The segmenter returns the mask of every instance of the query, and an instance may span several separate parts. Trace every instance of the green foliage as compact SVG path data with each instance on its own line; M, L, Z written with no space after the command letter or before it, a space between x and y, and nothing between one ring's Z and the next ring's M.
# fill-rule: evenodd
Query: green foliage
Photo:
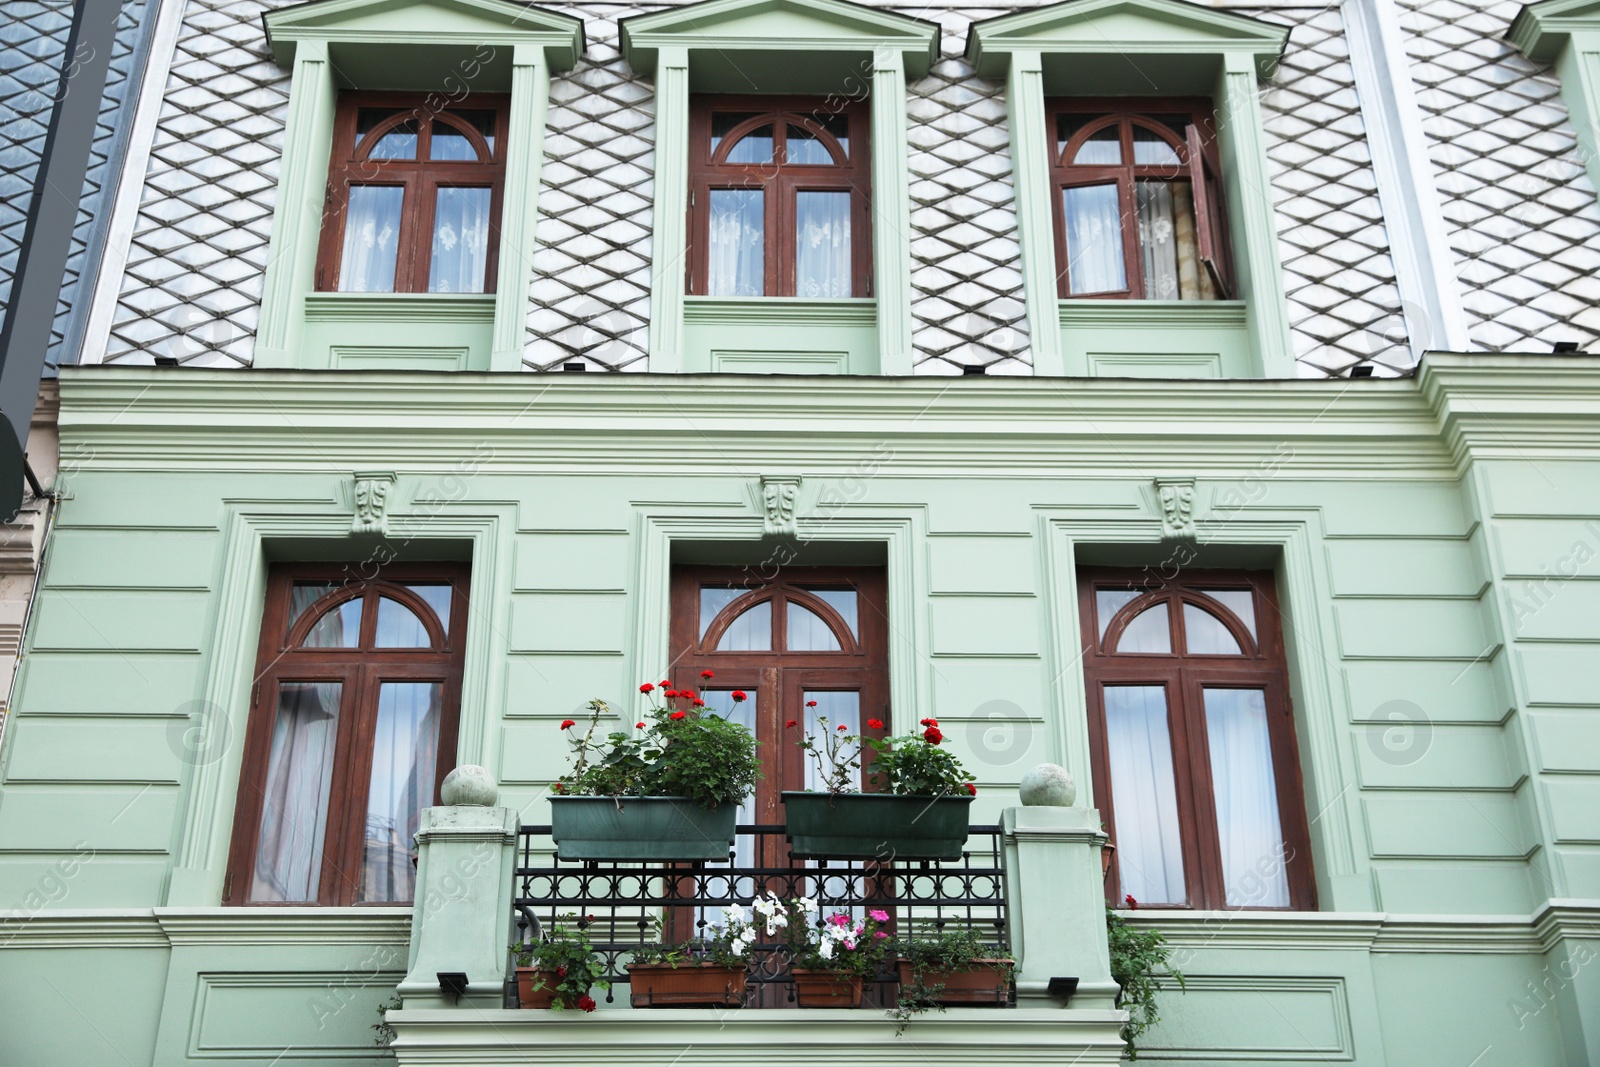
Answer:
M876 976L887 956L889 943L886 927L889 921L888 913L874 909L862 920L853 919L847 912L837 912L824 918L813 899L801 898L787 904L786 942L791 952L794 966L805 969L837 972L869 979Z
M904 1023L917 1013L933 1008L942 1012L945 1008L936 1002L944 991L943 975L972 969L978 960L994 960L1000 955L998 947L983 942L974 931L968 929L957 932L899 938L892 945L891 951L900 959L910 964L912 982L900 986L897 1006L889 1012L890 1017ZM1009 985L1017 971L1013 961L1005 960L996 967L1001 983Z
M375 1032L374 1044L379 1048L388 1049L396 1035L395 1030L388 1024L387 1015L389 1011L401 1009L403 1003L398 992L376 1008L380 1020L371 1027Z
M736 905L730 908L729 922L709 927L710 935L692 939L675 944L649 944L633 950L630 962L636 964L664 964L673 967L706 963L744 970L749 964L755 939L755 929L741 908ZM660 922L658 918L654 923L659 930Z
M723 803L738 805L752 793L761 773L755 738L747 728L704 710L704 702L690 691L667 690L671 695L659 704L651 697L651 706L632 734L620 731L607 732L602 740L596 740L602 719L613 715L612 709L601 699L589 701L590 720L584 734L567 736L574 751L573 768L551 787L556 794L575 796L684 796L709 809ZM569 732L577 723L566 719L561 728Z
M1129 1012L1129 1020L1122 1031L1128 1059L1137 1059L1135 1040L1159 1020L1157 997L1160 990L1158 979L1171 977L1182 990L1185 976L1169 964L1170 950L1159 930L1134 927L1108 905L1106 911L1106 918L1112 977L1121 987L1117 1004Z
M941 747L943 736L936 719L922 719L923 732L884 739L867 738L866 743L874 749L876 757L867 770L868 778L893 795L926 796L975 795L974 775L964 769L953 753Z
M537 968L542 973L535 976L534 990L554 989L553 1009L577 1008L587 1012L595 1010L595 1003L590 994L592 988L609 989L604 961L593 948L584 929L588 924L573 915L560 917L565 925L555 933L538 942L522 946L517 955L518 966Z

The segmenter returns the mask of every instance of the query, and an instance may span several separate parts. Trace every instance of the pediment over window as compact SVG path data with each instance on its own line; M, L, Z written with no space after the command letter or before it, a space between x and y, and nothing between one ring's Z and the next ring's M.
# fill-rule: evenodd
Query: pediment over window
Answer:
M358 66L347 77L367 88L412 88L408 85L385 85L384 70L399 72L404 81L417 81L418 72L407 69L418 60L437 78L454 74L464 86L503 92L503 86L483 84L483 77L496 78L502 65L509 70L511 51L518 43L542 48L553 69L568 69L575 64L585 45L583 22L580 18L511 0L314 0L295 6L269 11L262 17L275 60L285 66L292 64L296 47L302 41L327 41L336 58Z
M1600 37L1600 0L1544 0L1523 7L1514 20L1506 35L1507 40L1535 62L1548 63L1556 59L1567 39L1574 33L1590 32Z
M1235 52L1253 56L1261 78L1270 76L1285 46L1289 28L1180 0L1070 0L1050 6L1027 10L974 23L969 32L966 55L983 77L996 77L1004 72L1011 52L1024 50L1051 53L1191 57L1202 59Z
M902 53L908 77L922 77L938 54L939 28L936 23L839 0L707 0L621 20L622 51L632 69L645 74L654 70L661 47L684 47L692 54L692 65L710 69L720 57L753 52L766 53L762 66L795 64L794 74L803 74L803 65L817 63L818 53L866 55L883 48ZM747 70L744 84L734 89L749 92L749 77L768 73L767 69ZM795 78L784 77L784 84L790 91L800 91Z

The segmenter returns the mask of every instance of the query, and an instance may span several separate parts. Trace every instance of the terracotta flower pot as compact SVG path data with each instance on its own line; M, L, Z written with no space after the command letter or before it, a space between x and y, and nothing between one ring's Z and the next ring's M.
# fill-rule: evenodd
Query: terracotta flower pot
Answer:
M797 1004L803 1008L857 1008L862 1005L863 977L837 971L815 970L794 968L792 972Z
M1103 879L1108 877L1114 858L1116 846L1108 841L1102 847L1101 855Z
M629 964L626 969L629 975L631 1003L634 1008L662 1007L737 1007L742 1004L746 989L747 974L744 968L725 967L710 963L683 963L675 965L664 964Z
M517 983L519 1007L528 1008L549 1009L552 1005L556 995L558 978L555 972L532 967L517 966L515 970ZM536 989L537 979L542 979L542 987Z
M940 988L939 993L929 999L940 1006L1004 1006L1009 1000L1009 982L1003 978L1002 967L1014 966L1013 960L995 958L974 960L970 968L952 971L924 970L921 975L923 986L930 989ZM897 964L899 981L903 990L915 984L912 962L900 959Z

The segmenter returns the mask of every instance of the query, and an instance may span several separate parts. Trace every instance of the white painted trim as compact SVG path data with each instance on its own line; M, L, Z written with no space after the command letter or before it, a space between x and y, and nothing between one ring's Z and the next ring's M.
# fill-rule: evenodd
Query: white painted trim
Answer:
M116 189L110 200L110 213L104 249L96 269L88 318L78 356L79 363L103 363L132 240L140 210L150 155L164 104L172 62L187 5L186 0L155 0L157 24L152 34L147 60L142 71L130 70L129 80L140 79L140 87L131 119L131 129L116 180Z
M1420 111L1409 69L1412 63L1404 51L1395 0L1345 0L1341 7L1354 75L1408 335L1414 362L1427 350L1468 351L1470 340L1455 264L1451 251Z

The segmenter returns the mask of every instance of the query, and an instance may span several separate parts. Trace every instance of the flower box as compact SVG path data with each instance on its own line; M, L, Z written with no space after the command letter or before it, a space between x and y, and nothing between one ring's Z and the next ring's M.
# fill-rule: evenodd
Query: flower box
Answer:
M1005 1006L1009 1000L1009 981L1007 975L1014 962L1008 959L975 959L970 968L949 971L925 969L920 974L922 988L929 991L928 1001L939 1006ZM907 959L897 962L898 977L903 993L916 985L917 977L913 963Z
M733 847L738 806L724 803L708 809L683 797L551 797L551 830L561 860L594 860L667 862L727 860Z
M711 963L681 963L676 965L662 963L658 964L629 964L626 969L629 975L631 1005L636 1008L665 1007L738 1007L742 1005L746 990L747 974L744 968L726 967Z
M960 859L968 837L970 796L930 797L856 793L784 792L786 831L791 855L800 859L818 857L879 860L884 863L901 860Z
M797 1005L802 1008L857 1008L861 1006L863 991L863 978L843 972L794 968L792 972Z

